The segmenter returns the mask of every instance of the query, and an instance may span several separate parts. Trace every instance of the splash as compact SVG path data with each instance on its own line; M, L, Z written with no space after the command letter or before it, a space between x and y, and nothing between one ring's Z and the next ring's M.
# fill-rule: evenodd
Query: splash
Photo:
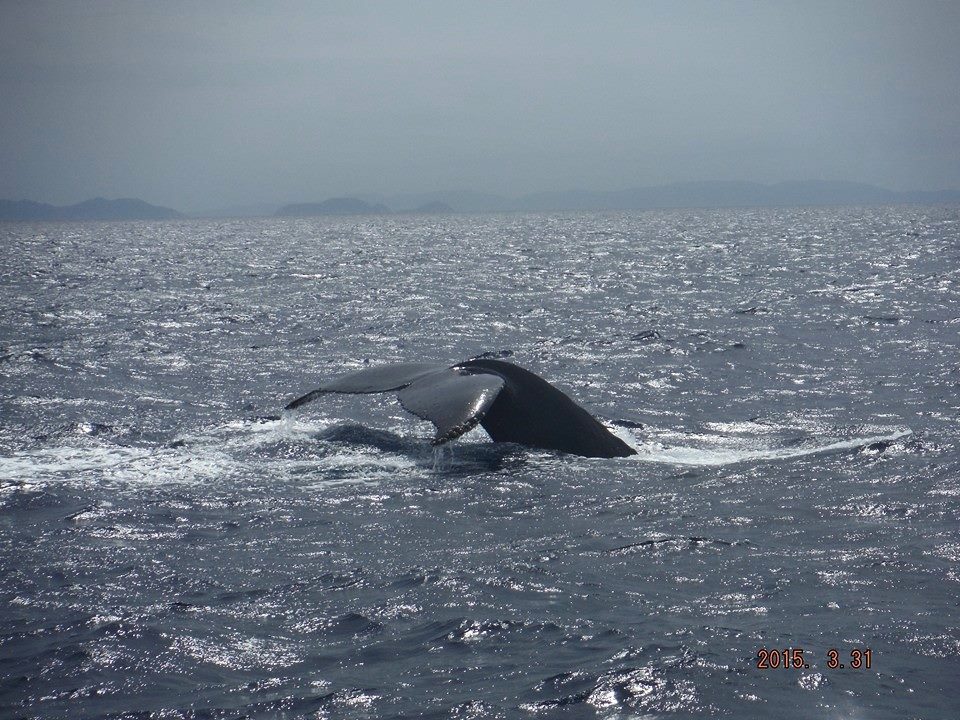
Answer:
M141 446L118 445L111 437L85 437L62 445L25 450L0 458L0 486L16 487L51 484L118 487L187 485L225 481L282 481L294 478L306 487L381 480L420 468L416 462L400 453L325 442L317 438L329 425L324 421L306 423L290 417L262 420L239 420L180 434L167 445Z

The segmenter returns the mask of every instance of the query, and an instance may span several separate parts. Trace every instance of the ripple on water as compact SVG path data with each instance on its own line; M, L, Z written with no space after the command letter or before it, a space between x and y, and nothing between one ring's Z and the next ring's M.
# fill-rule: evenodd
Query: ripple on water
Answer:
M0 430L0 641L0 712L16 716L297 717L730 716L841 714L883 718L957 716L955 609L960 601L956 411L957 209L907 207L690 210L654 212L3 225L4 246L17 248L0 268L0 366L5 373ZM343 371L378 362L451 361L503 349L604 417L639 454L630 461L589 460L489 443L480 428L438 453L429 446L431 428L404 413L390 397L328 398L293 416L280 410L292 397ZM811 669L775 674L755 670L758 647L809 647ZM824 668L826 648L872 647L876 666L866 673Z

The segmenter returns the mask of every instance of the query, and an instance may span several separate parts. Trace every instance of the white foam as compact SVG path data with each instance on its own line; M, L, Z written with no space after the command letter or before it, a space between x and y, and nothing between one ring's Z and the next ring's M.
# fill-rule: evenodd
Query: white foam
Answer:
M278 419L254 421L238 420L221 425L204 429L200 434L191 436L182 436L186 440L192 439L202 441L211 437L217 437L227 444L246 446L267 444L292 439L302 439L327 429L331 423L321 418L308 422L300 420L294 413L286 412Z
M91 482L131 484L159 484L192 483L225 475L236 467L235 461L224 453L205 449L202 453L193 454L187 449L157 448L138 448L98 445L81 445L31 450L0 458L0 481L43 483L56 482L85 484Z
M377 483L404 475L442 472L455 462L446 454L413 458L401 453L315 441L321 452L313 453L313 437L331 424L326 419L301 420L287 413L281 419L262 421L234 421L181 436L173 447L132 447L112 444L108 439L70 436L67 445L21 451L0 459L0 483L25 484L61 483L66 484L124 486L208 483L233 478L295 478L306 488L314 489L347 483ZM888 433L817 442L813 433L803 446L779 447L769 427L752 427L752 423L709 424L707 428L715 432L701 434L646 430L640 440L628 428L614 427L610 429L637 451L636 461L685 466L720 466L748 462L775 461L869 446L874 443L895 441L912 433L908 428L891 429Z
M0 458L0 484L46 484L136 486L208 483L229 478L298 478L309 482L304 487L315 488L352 482L365 483L381 481L402 474L427 470L413 459L399 454L340 446L326 449L318 457L282 451L271 453L269 447L287 442L296 444L311 438L330 424L324 421L302 422L290 415L277 420L259 421L236 421L181 435L173 446L135 447L114 445L108 439L70 438L71 444L22 451Z
M891 442L912 434L910 428L900 428L888 434L853 438L804 447L759 447L740 437L726 438L722 436L707 437L699 436L700 441L712 442L710 446L702 447L686 445L666 446L658 442L650 443L639 442L635 437L631 443L638 454L633 458L638 461L687 466L720 466L746 462L775 461L863 447L880 442Z

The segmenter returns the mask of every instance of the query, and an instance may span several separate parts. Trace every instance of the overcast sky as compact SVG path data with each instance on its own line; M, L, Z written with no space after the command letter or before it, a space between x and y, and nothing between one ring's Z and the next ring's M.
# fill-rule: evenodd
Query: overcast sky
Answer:
M956 2L530 2L188 2L0 1L0 197L70 203L97 195L136 197L190 211L247 203L319 200L333 195L423 192L452 188L509 194L571 189L608 190L686 180L855 180L900 189L960 188L960 3Z

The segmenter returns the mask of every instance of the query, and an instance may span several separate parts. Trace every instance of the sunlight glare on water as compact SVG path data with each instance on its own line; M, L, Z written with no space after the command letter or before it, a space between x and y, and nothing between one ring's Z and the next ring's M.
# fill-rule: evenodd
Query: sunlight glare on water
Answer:
M956 208L899 207L241 220L5 225L0 318L0 624L0 714L12 717L639 717L954 718L960 713L955 686L960 655L960 479L958 404L960 217ZM433 428L401 410L392 395L326 396L293 413L286 403L335 375L384 362L452 362L490 351L529 368L572 395L639 452L633 459L588 459L491 442L479 427L448 447L432 448ZM757 669L759 649L803 648L808 669ZM828 668L830 650L872 649L871 669Z

